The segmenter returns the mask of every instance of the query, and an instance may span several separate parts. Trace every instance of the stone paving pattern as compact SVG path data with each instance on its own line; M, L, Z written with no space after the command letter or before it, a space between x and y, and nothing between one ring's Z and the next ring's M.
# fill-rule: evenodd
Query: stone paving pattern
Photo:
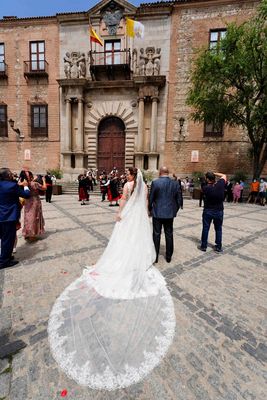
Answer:
M205 254L197 250L201 229L201 210L195 200L186 200L184 208L175 220L175 253L171 263L167 264L164 258L165 243L163 238L158 267L166 279L174 301L177 321L176 333L173 343L161 364L142 382L125 389L112 392L92 390L78 385L62 372L50 354L47 336L47 323L52 305L63 289L80 275L85 265L93 265L102 253L114 226L116 207L109 207L107 202L101 203L99 197L92 197L90 204L81 207L75 195L54 196L51 204L43 203L46 226L46 234L42 240L31 244L25 243L20 233L17 256L21 262L17 266L0 271L0 358L0 400L44 400L61 399L61 391L67 389L66 400L163 400L167 399L182 400L267 400L267 394L267 270L266 248L267 226L267 207L243 204L226 204L223 231L224 252L216 255L211 245ZM213 228L211 228L210 243L214 240Z

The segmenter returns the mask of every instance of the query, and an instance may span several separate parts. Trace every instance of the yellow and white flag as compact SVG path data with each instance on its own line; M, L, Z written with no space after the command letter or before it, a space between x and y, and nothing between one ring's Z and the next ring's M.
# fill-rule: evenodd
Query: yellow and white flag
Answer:
M129 37L135 37L143 39L144 37L144 25L141 23L132 19L128 18L126 18L126 32Z

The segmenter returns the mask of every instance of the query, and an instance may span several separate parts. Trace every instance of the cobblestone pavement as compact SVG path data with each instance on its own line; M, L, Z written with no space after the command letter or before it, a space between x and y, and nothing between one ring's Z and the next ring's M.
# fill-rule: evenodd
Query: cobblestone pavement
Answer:
M162 363L142 382L125 389L112 392L90 390L77 384L65 376L51 356L47 338L47 323L52 305L64 288L81 274L84 266L94 264L106 245L114 224L114 213L118 209L109 207L107 203L101 203L99 198L93 198L89 205L81 207L76 196L54 196L52 204L43 204L46 223L46 233L44 239L32 244L26 244L20 236L16 255L21 262L17 266L0 271L0 374L0 399L19 400L44 400L61 399L63 389L67 390L66 399L71 400L155 400L173 399L178 400L267 400L267 311L266 268L267 208L253 205L225 205L225 218L223 230L224 252L217 255L210 246L204 254L197 249L201 228L201 211L196 200L186 200L184 210L180 211L175 221L175 254L171 263L167 264L164 258L164 244L162 244L160 260L157 265L166 278L174 301L177 323L174 341ZM210 241L214 241L214 234L211 230Z

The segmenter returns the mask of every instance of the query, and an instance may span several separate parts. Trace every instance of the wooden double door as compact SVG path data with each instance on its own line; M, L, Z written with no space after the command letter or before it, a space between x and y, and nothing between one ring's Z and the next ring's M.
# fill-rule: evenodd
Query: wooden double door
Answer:
M102 171L106 171L107 174L115 167L117 168L120 174L124 172L125 168L125 128L124 124L122 120L116 117L108 117L100 122L98 130L98 158L97 162L99 175Z

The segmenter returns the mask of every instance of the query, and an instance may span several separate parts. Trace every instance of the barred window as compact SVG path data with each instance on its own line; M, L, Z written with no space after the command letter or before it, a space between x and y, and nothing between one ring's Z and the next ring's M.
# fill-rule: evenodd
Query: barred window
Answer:
M31 105L31 134L32 136L41 135L48 135L48 106L46 105Z
M4 43L0 43L0 72L5 72L5 45Z
M204 125L204 136L219 136L217 137L223 136L223 127L222 125L218 126L217 124L213 123L209 123L205 122Z
M0 105L0 137L7 137L8 135L7 115L7 105Z
M30 42L30 68L32 72L37 71L44 71L45 69L45 42L43 41L37 41L35 42Z
M217 48L217 47L219 43L225 36L227 32L227 30L225 29L219 29L215 30L210 30L209 37L209 49L213 49Z

